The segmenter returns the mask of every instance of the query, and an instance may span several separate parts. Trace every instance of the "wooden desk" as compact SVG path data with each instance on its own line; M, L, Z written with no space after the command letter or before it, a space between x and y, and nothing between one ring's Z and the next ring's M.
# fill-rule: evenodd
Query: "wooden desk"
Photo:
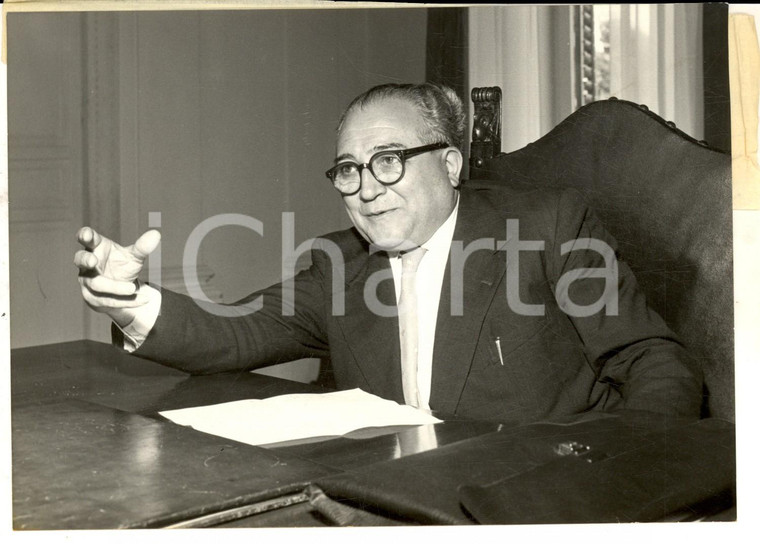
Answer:
M271 448L254 447L179 426L156 416L158 411L251 398L265 398L277 395L323 391L319 387L250 373L195 377L121 353L109 345L86 341L13 350L11 357L13 452L13 525L15 529L94 529L226 523L241 526L294 526L322 524L305 502L302 491L309 482L334 474L390 460L496 431L497 424L478 422L452 422L422 427L431 440L412 448L402 447L419 428L386 429L375 435L366 431L330 440Z
M122 353L108 345L82 341L12 351L11 363L13 452L13 525L15 529L83 529L220 526L237 527L280 527L317 526L344 520L354 524L473 523L463 509L461 484L466 484L472 507L487 506L479 515L488 523L539 523L617 520L694 519L734 519L735 463L732 423L716 420L683 423L651 414L591 414L565 422L547 422L511 428L488 422L448 421L434 425L362 430L337 438L255 447L176 425L158 416L157 411L293 393L322 392L319 387L246 372L194 377ZM603 462L558 457L557 444L578 442L588 445ZM625 495L636 497L631 503L620 502Z

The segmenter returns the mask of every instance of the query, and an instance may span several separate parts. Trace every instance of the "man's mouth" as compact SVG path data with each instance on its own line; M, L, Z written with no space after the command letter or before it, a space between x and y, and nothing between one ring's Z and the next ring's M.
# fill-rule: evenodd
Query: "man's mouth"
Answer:
M364 214L366 216L364 217L373 218L381 217L395 210L396 209L387 209L385 210L368 212Z

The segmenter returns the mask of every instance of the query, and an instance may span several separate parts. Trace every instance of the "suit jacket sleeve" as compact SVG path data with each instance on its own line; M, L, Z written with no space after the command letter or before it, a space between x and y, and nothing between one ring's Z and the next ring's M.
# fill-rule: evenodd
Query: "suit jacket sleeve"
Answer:
M607 233L598 220L573 192L565 192L560 198L554 243L555 247L549 248L548 275L553 280L558 304L567 313L581 340L586 357L591 364L599 382L606 383L619 391L622 401L620 408L651 411L688 416L699 416L702 393L702 377L700 369L659 315L649 308L631 270L619 257L615 240ZM605 304L589 315L584 315L583 306L590 308L595 304ZM612 281L608 284L597 274L603 268ZM589 246L588 240L593 240L594 248Z
M153 328L144 342L133 354L194 374L206 374L238 370L247 370L307 357L322 357L329 354L323 319L325 308L324 283L320 263L325 260L318 251L312 251L313 263L309 269L298 274L290 281L278 284L254 293L232 305L208 304L163 289L161 311Z

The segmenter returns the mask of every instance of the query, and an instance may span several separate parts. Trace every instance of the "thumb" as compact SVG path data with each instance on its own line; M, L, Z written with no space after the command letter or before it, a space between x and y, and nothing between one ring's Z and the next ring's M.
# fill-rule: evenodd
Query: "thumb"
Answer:
M133 245L132 248L132 252L134 256L142 261L152 252L156 249L160 242L161 236L160 232L156 230L149 230L141 235Z

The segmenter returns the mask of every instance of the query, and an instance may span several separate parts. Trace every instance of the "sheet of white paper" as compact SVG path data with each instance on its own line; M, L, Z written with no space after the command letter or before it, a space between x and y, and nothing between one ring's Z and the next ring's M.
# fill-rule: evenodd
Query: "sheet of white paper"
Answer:
M381 398L358 389L319 394L298 394L286 395L259 400L254 399L183 409L159 412L163 416L177 424L189 426L200 431L253 445L269 444L307 438L342 435L354 430L371 427L430 424L442 421L424 411Z

